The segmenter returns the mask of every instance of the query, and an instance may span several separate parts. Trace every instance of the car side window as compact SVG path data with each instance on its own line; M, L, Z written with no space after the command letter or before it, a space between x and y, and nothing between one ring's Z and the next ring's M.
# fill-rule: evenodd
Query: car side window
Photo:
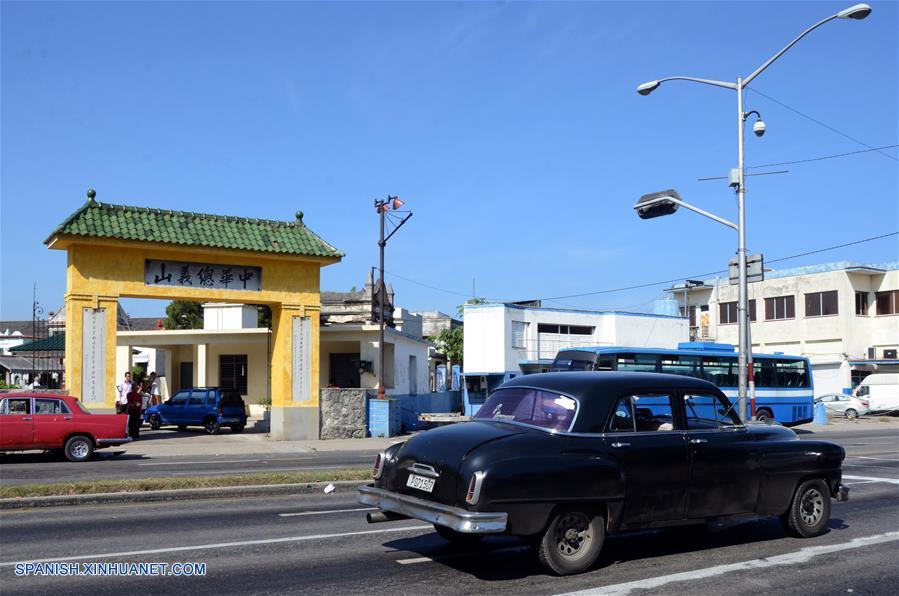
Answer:
M215 404L216 400L216 392L214 391L209 391L207 395L205 403L210 406Z
M642 394L632 396L636 428L637 432L665 432L674 430L672 396L667 394Z
M686 393L684 399L687 426L687 430L713 430L721 427L740 426L740 421L730 404L716 395L708 394Z
M626 396L619 399L614 408L608 426L608 432L634 432L635 428L632 403L631 396Z
M192 391L188 402L190 406L202 405L206 397L207 391L204 390L200 391L196 390Z
M47 398L35 398L35 415L48 414L69 414L70 412L63 400Z
M189 393L186 391L181 391L172 396L167 405L176 406L183 406L187 401Z
M0 415L26 415L31 413L31 398L5 398L0 405Z

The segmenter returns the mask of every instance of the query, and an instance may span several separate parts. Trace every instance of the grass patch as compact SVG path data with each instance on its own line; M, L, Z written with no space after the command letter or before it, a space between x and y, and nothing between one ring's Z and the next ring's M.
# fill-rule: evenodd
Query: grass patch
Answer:
M170 477L139 479L107 480L67 482L5 486L0 486L0 498L79 495L86 494L151 491L162 490L281 484L299 484L348 480L357 480L362 481L370 479L370 468L348 468L333 470L290 472L264 472L235 475L200 476L190 477Z

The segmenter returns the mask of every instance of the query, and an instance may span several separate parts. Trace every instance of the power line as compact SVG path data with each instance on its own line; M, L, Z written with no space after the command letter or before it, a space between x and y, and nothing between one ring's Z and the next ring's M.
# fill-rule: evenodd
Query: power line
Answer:
M877 152L886 157L895 161L899 161L898 159L864 142L830 126L766 94L753 87L748 87L747 89L815 123L850 140L851 140L869 149Z
M884 149L890 149L899 147L897 144L883 146L831 155L817 157L799 160L747 166L747 169L755 169L769 167L798 164L825 160L843 157L876 151L879 152Z
M528 301L538 301L557 302L566 299L607 294L671 284L686 279L694 279L714 276L728 273L728 270L719 270L691 275L684 275L669 279L616 288L560 296L529 298ZM776 263L839 249L899 235L899 231L892 232L845 243L783 257L766 261L766 263ZM469 298L470 294L441 288L420 282L386 270L385 273L413 284L449 294ZM522 300L510 300L489 298L489 300L497 302L514 302Z

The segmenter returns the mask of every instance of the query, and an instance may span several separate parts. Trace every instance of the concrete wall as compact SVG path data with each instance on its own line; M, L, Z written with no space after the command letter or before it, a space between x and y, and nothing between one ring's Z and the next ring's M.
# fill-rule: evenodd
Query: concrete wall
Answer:
M321 388L320 424L320 439L327 439L364 438L368 435L368 420L367 393L365 389L337 389Z

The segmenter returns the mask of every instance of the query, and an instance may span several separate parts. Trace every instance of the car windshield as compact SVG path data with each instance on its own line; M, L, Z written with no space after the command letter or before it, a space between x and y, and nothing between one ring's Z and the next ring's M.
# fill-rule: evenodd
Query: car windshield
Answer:
M571 397L537 389L512 387L495 391L476 414L475 419L487 420L512 421L531 425L554 431L569 431L576 414L578 405L577 401Z

